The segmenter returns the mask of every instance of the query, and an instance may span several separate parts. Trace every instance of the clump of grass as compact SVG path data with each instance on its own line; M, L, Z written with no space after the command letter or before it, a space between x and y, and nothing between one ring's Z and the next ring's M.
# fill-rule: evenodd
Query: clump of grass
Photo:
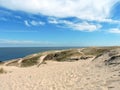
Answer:
M56 60L59 61L66 61L68 57L72 56L73 54L73 52L71 51L63 51L65 52L61 52L58 56L57 54Z
M98 56L106 52L110 51L110 48L85 48L87 49L83 49L82 52L86 55L93 55Z
M105 61L105 64L108 65L119 65L120 63L120 55L116 56L113 56L109 59Z
M4 69L2 68L0 68L0 74L6 73Z
M57 53L53 53L46 56L45 60L50 60L61 61L65 61L70 60L68 59L72 56L80 56L82 54L74 50L68 50L66 51L62 51Z
M24 67L32 66L38 63L38 58L39 60L40 56L36 56L34 57L26 58L22 61L21 66Z

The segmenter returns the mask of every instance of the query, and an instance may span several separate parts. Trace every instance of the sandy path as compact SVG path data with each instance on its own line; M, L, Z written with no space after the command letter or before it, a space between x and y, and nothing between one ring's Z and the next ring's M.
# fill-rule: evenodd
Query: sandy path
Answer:
M25 68L9 67L5 67L3 68L9 72L5 74L0 74L0 90L115 90L108 86L108 83L109 85L108 78L109 74L108 69L104 67L105 68L100 67L96 67L93 65L92 64L91 60L87 60L85 61L67 62L56 62L50 61L45 64L41 65L38 69L36 66Z

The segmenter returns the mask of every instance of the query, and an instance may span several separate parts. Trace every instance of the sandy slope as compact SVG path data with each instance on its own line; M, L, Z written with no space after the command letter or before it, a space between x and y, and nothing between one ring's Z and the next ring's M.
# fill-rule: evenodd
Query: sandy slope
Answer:
M43 64L39 67L35 66L26 68L22 68L7 66L0 66L1 67L2 67L8 72L5 74L0 74L0 90L120 90L117 88L120 88L119 86L120 80L119 82L120 78L119 77L115 72L111 73L113 68L112 69L108 69L108 67L99 67L94 65L96 64L92 64L91 60L80 60L82 61L68 62L59 62L47 61L47 64ZM116 82L117 79L117 84Z

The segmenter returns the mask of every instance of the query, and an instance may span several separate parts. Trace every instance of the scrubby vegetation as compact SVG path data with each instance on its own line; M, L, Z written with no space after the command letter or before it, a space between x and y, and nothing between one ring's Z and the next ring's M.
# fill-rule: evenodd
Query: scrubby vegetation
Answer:
M105 62L106 65L119 65L120 63L120 55L116 56L113 56L107 60Z
M0 68L0 74L6 73L6 71L2 68Z
M5 65L12 66L17 66L26 67L36 65L42 63L48 60L53 60L61 62L64 61L72 61L83 60L87 60L87 59L95 57L93 60L93 61L97 58L104 54L104 53L109 52L111 50L115 49L120 48L120 47L88 47L90 48L75 49L64 50L56 51L49 51L35 54L29 55L25 57L20 59L20 63L19 60L17 60L10 62L7 64ZM109 56L113 56L116 55L116 52L110 52L109 55ZM40 58L42 55L42 61Z
M41 56L33 56L35 57L26 58L22 61L21 66L24 67L32 66L38 63L38 61L40 57Z
M46 60L52 60L61 61L65 61L69 60L70 57L75 56L81 56L82 54L77 51L73 50L66 50L68 51L64 51L55 53L48 54L45 59Z
M108 52L112 49L110 48L86 48L81 51L86 55L93 55L98 56L106 52Z

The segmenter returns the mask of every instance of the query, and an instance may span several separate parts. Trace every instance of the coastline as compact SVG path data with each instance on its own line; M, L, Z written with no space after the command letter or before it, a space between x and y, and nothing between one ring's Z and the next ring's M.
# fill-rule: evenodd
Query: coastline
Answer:
M72 48L78 48L76 47L1 47L0 50L0 61L6 61L18 58L21 58L31 54L42 52L53 50L60 50Z
M88 46L86 47L0 47L0 49L5 49L9 49L5 52L2 50L0 51L2 52L0 58L1 59L4 54L3 53L7 53L9 51L10 53L9 54L11 55L7 56L9 55L5 54L7 59L4 59L0 60L0 61L1 62L13 60L21 58L34 54L38 53L42 53L52 51L58 50L56 51L61 50L74 49L87 48L119 48L120 46L96 46L98 47L94 46ZM17 53L19 54L16 54L16 52L9 50L10 48L11 49L14 50L14 48L18 49L16 48L20 49L18 48L22 49L25 48L23 49L28 48L29 48L29 52L28 50L22 51L22 52L18 50L18 52ZM36 48L39 50L35 51L33 49L33 51L29 53L30 49L31 48ZM12 55L17 55L19 56L10 57L10 56L14 56ZM28 53L21 55L22 53L26 52ZM44 49L42 51L37 48L43 49L42 48ZM18 55L20 54L20 56Z

